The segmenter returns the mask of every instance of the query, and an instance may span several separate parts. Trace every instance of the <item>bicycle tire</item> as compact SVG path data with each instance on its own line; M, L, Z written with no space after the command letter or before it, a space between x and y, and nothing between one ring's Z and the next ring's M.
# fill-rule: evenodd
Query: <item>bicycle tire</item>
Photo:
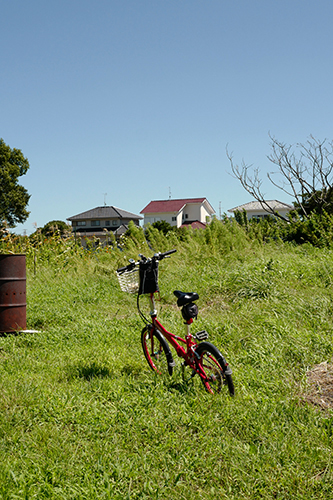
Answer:
M222 386L227 385L230 395L234 396L234 386L230 368L220 351L212 344L208 342L201 342L198 346L195 351L198 356L198 364L203 370L206 376L204 377L200 375L203 384L207 392L213 393L217 393L221 392Z
M151 325L147 325L141 332L141 342L144 354L150 368L154 371L160 374L168 373L171 376L173 372L174 363L172 354L169 346L163 335L157 330L153 329Z

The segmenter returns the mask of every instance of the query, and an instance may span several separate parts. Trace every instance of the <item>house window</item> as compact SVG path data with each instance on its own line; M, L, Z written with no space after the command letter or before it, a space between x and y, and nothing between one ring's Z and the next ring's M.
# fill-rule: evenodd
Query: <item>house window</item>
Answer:
M97 227L95 226L100 226L100 221L98 220L92 220L91 222L91 226Z
M172 221L176 221L177 220L176 216L172 216Z
M105 226L110 226L110 221L108 220L106 221L105 222Z
M76 226L86 226L86 221L77 221L76 224Z
M183 219L188 219L188 214L183 214Z
M118 221L117 220L113 220L112 223L113 227L114 226L118 225Z

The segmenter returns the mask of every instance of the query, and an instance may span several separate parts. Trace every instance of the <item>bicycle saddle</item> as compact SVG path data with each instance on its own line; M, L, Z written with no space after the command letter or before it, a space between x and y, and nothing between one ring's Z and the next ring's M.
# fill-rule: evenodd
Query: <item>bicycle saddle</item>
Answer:
M199 295L197 293L193 292L187 293L177 290L176 289L173 293L177 298L177 305L180 307L199 299Z

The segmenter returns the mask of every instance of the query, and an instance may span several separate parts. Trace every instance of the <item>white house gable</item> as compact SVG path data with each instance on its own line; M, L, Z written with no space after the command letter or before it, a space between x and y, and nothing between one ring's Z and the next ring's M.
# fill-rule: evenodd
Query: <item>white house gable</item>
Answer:
M160 200L150 202L141 212L144 216L144 225L162 220L166 221L173 226L179 227L183 224L189 224L195 222L206 223L207 217L211 217L214 213L214 210L205 198L197 198L195 199Z

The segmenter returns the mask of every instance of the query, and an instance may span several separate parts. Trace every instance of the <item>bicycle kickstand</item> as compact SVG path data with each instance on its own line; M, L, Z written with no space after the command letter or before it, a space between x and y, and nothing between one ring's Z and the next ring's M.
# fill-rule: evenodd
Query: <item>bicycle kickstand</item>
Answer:
M196 371L194 370L192 370L192 372L190 376L186 381L185 378L185 367L186 365L184 361L182 364L181 362L182 373L182 377L184 382L188 382L196 375Z

